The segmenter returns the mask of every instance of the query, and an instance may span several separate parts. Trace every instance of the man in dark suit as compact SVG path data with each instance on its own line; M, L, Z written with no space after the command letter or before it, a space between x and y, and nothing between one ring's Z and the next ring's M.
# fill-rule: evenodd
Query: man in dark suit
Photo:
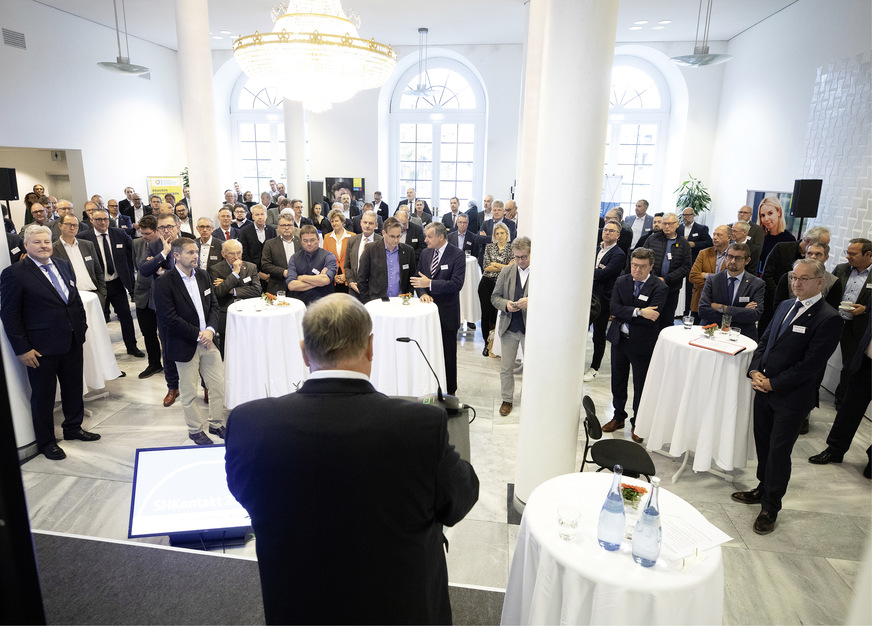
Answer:
M347 294L331 294L311 306L303 320L303 358L313 374L296 393L247 403L233 410L227 423L226 471L229 490L248 512L257 538L258 560L266 623L389 623L446 624L452 621L442 529L460 522L478 499L479 481L472 467L456 453L448 438L444 408L388 397L376 391L369 382L372 357L372 323L366 308ZM348 511L355 511L355 533L348 533Z
M416 200L416 189L409 187L406 192L406 198L401 201L400 202L395 210L395 216L397 211L404 207L409 211L410 215L414 212ZM426 200L422 200L424 212L425 211L432 214Z
M298 231L303 225L312 224L312 220L303 216L303 202L299 199L292 199L290 205L293 211L293 224L295 231Z
M765 234L764 229L752 219L753 215L753 210L750 206L744 205L738 210L737 221L743 222L749 224L748 235L750 241L746 243L751 246L753 251L755 247L762 250ZM752 272L757 272L757 266L751 268ZM731 229L734 224L729 224Z
M631 437L639 444L643 439L634 434L636 416L650 361L660 329L658 319L668 297L669 289L653 272L655 257L651 250L639 247L631 254L630 273L620 276L613 287L609 308L613 321L607 332L607 339L611 344L611 389L613 397L614 418L602 427L603 432L613 432L624 427L627 414L625 407L628 395L627 388L631 366L634 386L632 429Z
M515 222L504 218L504 203L500 200L493 201L492 217L483 222L480 229L479 235L486 237L486 243L492 242L493 228L496 223L503 223L509 228L510 238L511 242L517 235Z
M614 207L606 212L605 216L601 220L603 226L609 220L617 221L621 227L621 231L617 243L618 247L625 253L629 264L631 245L633 237L633 232L622 222L623 210L621 207ZM657 223L657 229L658 233L660 229L660 224L655 216L653 223ZM597 246L601 241L601 228L598 237ZM661 222L663 213L660 213ZM630 270L627 266L627 272Z
M647 213L649 206L649 202L644 199L639 199L635 205L635 213L628 215L624 222L625 226L629 228L632 232L631 247L633 248L638 247L638 241L646 234L652 232L653 228L653 216Z
M208 271L212 265L219 263L221 260L221 248L222 242L217 239L212 235L213 231L213 224L210 218L202 217L197 220L196 231L198 235L196 240L199 250L199 267Z
M274 295L279 291L287 291L286 281L288 270L288 262L296 253L302 249L300 240L296 233L293 216L288 214L280 216L277 228L278 236L268 240L264 243L261 255L261 272L269 275L267 287L267 292Z
M138 349L130 306L130 298L134 291L134 271L132 251L132 240L122 229L109 227L109 213L104 209L96 209L91 212L94 228L80 234L79 238L89 241L93 244L103 271L106 288L106 306L103 311L108 314L108 304L112 305L120 323L127 354L140 358L146 355Z
M231 207L223 206L218 212L219 227L213 231L212 236L220 242L232 239L238 239L240 233L233 224L233 216Z
M96 294L100 300L101 306L105 306L106 292L103 270L98 260L98 256L94 247L90 241L77 238L78 228L78 219L71 212L59 218L61 225L61 237L52 244L52 256L70 262L75 275L79 291L89 291Z
M365 203L363 207L363 214L355 216L351 218L351 231L357 234L363 233L363 228L361 224L361 221L364 215L368 212L373 212L376 220L376 224L373 231L380 233L383 229L383 219L373 211L373 205L369 203Z
M124 188L124 192L125 196L119 203L119 211L127 215L128 215L127 211L126 211L129 207L133 206L133 202L132 202L135 191L133 188L128 186Z
M678 235L683 237L687 240L692 252L692 264L696 261L699 252L713 245L712 237L710 236L708 226L695 222L695 210L691 207L687 207L682 210L681 217L682 221L677 230ZM683 309L684 315L689 315L691 310L692 286L688 277L685 281L685 300Z
M801 259L795 262L791 276L796 299L786 300L779 305L752 358L748 373L754 390L754 436L758 462L757 474L758 486L753 490L733 493L731 499L746 504L761 504L761 510L752 527L757 534L769 534L774 528L791 473L791 453L803 420L815 404L815 383L819 371L838 344L842 326L842 319L821 297L825 267L817 260Z
M584 373L583 382L591 382L597 377L605 350L607 325L610 317L610 310L609 306L615 282L622 272L625 265L625 254L617 244L621 229L618 221L608 221L602 229L602 242L595 258L594 271L593 293L600 301L600 313L593 322L593 343L594 349L590 368Z
M468 227L471 232L475 233L479 231L479 212L477 206L474 201L470 200L468 202L468 208L465 214L467 215L469 222Z
M389 205L382 200L382 194L380 191L376 191L373 196L373 209L382 221L386 220L389 216Z
M123 201L119 203L119 209L120 213L127 216L130 220L134 229L136 229L137 233L131 233L132 236L140 236L139 231L139 220L145 215L150 215L154 214L151 206L143 204L141 200L141 196L135 192L130 193L130 204L125 205Z
M455 394L457 389L457 332L460 326L460 308L459 295L465 280L465 254L458 248L448 245L446 237L447 231L442 223L429 223L425 230L425 240L428 248L421 255L418 265L418 273L409 280L417 291L422 302L435 302L438 308L446 370L446 387L449 395Z
M872 241L865 238L850 239L846 252L847 262L838 265L832 270L839 282L832 288L841 293L840 303L853 303L851 309L839 307L839 313L844 322L840 345L843 366L839 384L835 393L837 410L845 400L845 393L855 352L866 327L866 320L869 316L870 293L872 286L870 266L872 266Z
M118 201L114 199L110 199L107 204L107 209L110 216L110 225L112 220L116 223L113 225L127 232L128 236L134 237L135 233L131 219L119 211L119 205Z
M383 245L372 244L364 248L363 254L360 258L357 273L357 290L363 303L373 299L387 297L396 297L403 293L411 293L410 278L416 267L414 250L410 246L400 243L402 227L398 219L393 217L386 219L383 231Z
M424 228L428 224L433 221L432 214L424 209L424 201L416 198L414 207L410 215L410 221Z
M344 260L344 270L350 293L360 299L360 291L358 283L360 257L363 256L366 246L371 243L381 242L382 236L375 233L377 215L373 210L367 210L357 219L361 232L350 238Z
M410 221L409 213L404 208L397 211L395 215L396 219L401 223L402 231L400 242L412 247L415 253L415 266L416 268L421 254L426 247L425 239L425 235L422 227Z
M685 279L689 276L692 265L692 252L686 239L677 233L678 221L677 215L673 213L665 213L661 225L661 231L650 235L646 243L647 248L652 250L655 255L654 271L659 280L663 281L669 290L669 295L666 301L659 311L658 325L662 329L673 325L680 292Z
M227 310L234 300L259 297L262 293L256 265L242 260L242 247L237 239L223 242L221 249L223 261L212 265L208 272L219 307L218 342L219 349L223 358L223 347Z
M204 431L204 422L196 403L197 389L201 376L211 393L209 408L209 432L223 439L225 435L223 407L224 401L224 369L220 354L214 342L219 316L219 307L207 272L197 267L199 253L195 242L180 236L171 243L173 266L154 281L153 294L159 323L165 330L166 359L175 362L179 379L179 392L190 439L198 445L208 445L214 443Z
M24 255L23 244L19 235L15 233L8 232L6 233L7 241L7 245L11 263L15 263L22 259Z
M726 253L726 269L722 272L710 275L706 278L699 304L699 312L702 326L713 323L721 324L725 314L731 316L731 327L740 329L743 335L757 342L758 334L756 324L763 310L765 287L763 281L745 270L750 260L750 247L744 244L731 244Z
M449 232L457 231L457 221L460 215L462 215L459 209L459 199L453 196L450 200L450 211L444 214L441 221Z
M137 321L144 340L148 363L147 368L138 375L138 379L144 379L163 371L161 356L161 345L158 338L158 329L156 313L153 306L150 306L153 276L145 276L139 269L145 261L150 260L148 246L158 240L157 221L153 215L141 217L140 224L141 237L132 240L134 265L137 269L134 291L134 299Z
M448 234L448 243L460 249L465 253L477 257L478 248L477 243L477 237L474 232L469 230L469 219L466 215L461 213L457 218L456 224L457 228Z
M60 387L64 418L62 426L65 440L95 441L101 436L83 430L84 403L82 397L83 363L83 346L87 327L85 311L76 286L75 276L69 262L52 258L51 232L46 226L32 226L25 231L23 246L28 254L23 260L4 269L0 278L0 317L13 351L26 367L31 389L31 414L38 450L51 460L62 460L66 455L57 444L54 430L53 409L58 383Z
M239 231L239 240L242 245L242 259L247 262L252 263L257 267L262 282L261 289L266 291L269 274L261 270L262 249L265 242L277 236L277 232L274 227L266 225L266 209L260 205L255 205L252 209L253 224L248 225Z

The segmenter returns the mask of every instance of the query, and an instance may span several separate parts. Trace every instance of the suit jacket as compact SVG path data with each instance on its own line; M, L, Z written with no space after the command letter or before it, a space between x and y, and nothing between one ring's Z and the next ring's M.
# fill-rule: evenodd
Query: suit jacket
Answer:
M362 228L360 224L361 219L363 215L358 215L351 218L351 227L350 229L353 233L358 234L362 233ZM375 232L380 233L383 229L383 221L380 215L377 215L377 224Z
M609 251L605 253L599 264L594 269L593 292L600 300L603 306L607 306L610 301L615 282L622 272L624 268L626 255L618 245L614 245Z
M125 231L131 236L135 233L132 226L133 222L128 216L123 214L119 212L115 219L117 227ZM191 218L189 214L189 221Z
M363 237L362 233L354 236L347 242L347 250L344 261L344 271L347 282L358 282L359 258L361 255L360 248ZM374 233L372 243L376 243L382 241L382 236Z
M26 258L5 268L0 276L0 317L14 353L19 356L33 349L45 356L67 354L75 343L80 345L84 343L87 327L85 311L77 289L75 277L71 265L66 260L52 258L52 262L70 292L67 302L59 295L49 278L31 258ZM54 396L55 388L49 390L34 390L34 393L48 392Z
M713 247L709 247L700 252L693 264L689 276L689 280L693 286L693 293L691 303L691 311L695 312L699 312L699 304L706 278L702 274L712 274L716 273L717 267L717 250ZM726 267L726 258L722 264Z
M428 224L432 222L432 215L426 210L422 212L421 216L417 216L414 212L410 215L410 222L414 223L422 227L422 228Z
M734 303L726 308L726 313L732 317L731 326L741 329L743 335L756 341L758 337L757 323L763 313L765 286L763 281L747 271L739 278ZM712 303L726 304L729 300L728 275L727 270L706 277L699 304L699 312L702 325L713 323L721 324L723 314L711 308ZM745 308L751 302L756 302L756 308Z
M224 233L220 226L212 231L212 237L219 240L221 242L226 241ZM231 225L230 230L230 239L239 239L239 232L237 228L233 225Z
M455 322L458 328L460 323L460 312L459 295L465 280L465 253L457 248L446 243L436 275L431 277L431 263L436 250L426 248L422 253L419 260L417 271L432 279L429 289L417 289L418 296L428 292L439 309L440 320Z
M652 232L654 219L653 215L647 212L644 217L644 221L642 233L640 237ZM632 227L637 218L635 212L631 211L629 216L624 218L624 226L631 231L631 246L632 244Z
M659 332L658 321L648 320L640 315L633 318L633 313L636 308L657 307L660 311L668 298L669 289L652 271L640 291L639 296L634 297L634 280L630 274L624 274L616 280L609 305L610 314L614 317L607 331L606 338L615 345L620 341L620 328L623 323L628 324L629 334L628 348L639 354L652 354Z
M471 229L467 229L464 238L464 243L463 248L464 253L469 252L470 255L478 257L478 246L477 241L479 236L474 233ZM448 234L447 239L449 244L459 248L459 233L456 229Z
M20 236L14 233L6 232L7 244L11 263L15 263L19 261L24 253L23 243L22 242Z
M469 220L468 230L473 231L471 232L475 233L479 232L479 213L477 208L471 206L465 213Z
M694 221L690 229L686 234L684 222L680 224L677 229L677 234L684 237L689 242L695 245L691 248L692 254L692 259L695 260L701 251L714 245L707 226Z
M514 264L505 266L501 269L491 296L491 303L498 310L503 312L497 330L498 336L503 336L511 324L512 316L520 312L510 312L506 306L508 302L513 301L518 279L518 267ZM523 297L528 297L530 281L529 275L523 289ZM527 308L520 310L526 329L527 315Z
M824 279L824 284L821 291L825 301L837 311L841 301L842 292L839 288L839 279L830 272L825 272ZM780 278L774 297L774 309L783 301L790 298L796 298L793 290L788 280L787 273Z
M178 271L174 267L157 278L153 285L153 295L159 325L164 326L164 352L166 359L176 362L189 362L196 352L200 330L197 312ZM206 326L217 330L219 325L219 306L208 275L205 270L195 268L195 273Z
M460 521L478 500L478 479L472 467L458 455L448 440L444 408L384 396L363 379L309 379L293 394L249 402L233 410L227 422L226 469L229 490L250 514L256 541L266 623L451 623L442 529ZM354 532L349 532L347 511L356 511ZM329 490L314 475L331 481ZM294 601L288 601L289 590L293 590Z
M373 209L382 220L386 220L389 216L389 206L385 201L380 201L377 205L373 202Z
M365 303L371 300L387 296L388 283L387 272L387 253L384 244L377 245L373 244L366 246L358 268L357 281L361 301ZM399 242L400 287L399 288L400 293L412 293L410 279L416 269L414 248Z
M263 243L261 243L257 236L256 228L253 223L239 230L239 240L242 244L243 248L243 260L255 264L259 270L261 265ZM276 228L270 226L265 226L265 242L277 236Z
M132 241L134 265L137 269L134 290L134 301L137 309L141 309L148 308L151 294L151 287L155 276L146 276L140 271L140 267L146 260L149 255L148 244L144 238L140 237Z
M131 225L137 223L135 213L135 209L131 203L125 199L119 202L119 214L126 216L129 218ZM150 205L146 204L142 204L141 207L143 210L143 215L152 215L153 211Z
M441 221L448 231L454 231L457 229L454 223L454 216L450 210L442 216ZM458 210L458 216L464 214Z
M759 371L771 380L772 391L768 393L770 403L774 408L795 413L806 413L815 407L818 374L838 344L842 329L842 320L836 311L821 299L790 324L780 336L776 337L784 319L795 303L795 298L783 301L774 313L771 324L767 327L752 358L748 372Z
M53 220L46 225L51 229L52 242L57 241L61 236L59 219ZM91 228L85 221L79 219L77 237Z
M206 267L202 268L208 271L212 266L224 260L221 253L222 247L222 242L214 237L210 238L210 247ZM198 237L196 241L199 249L202 249L202 240Z
M748 237L751 241L751 244L762 250L763 242L764 244L765 231L760 225L755 222L750 224L750 227Z
M486 232L487 242L491 242L493 233L494 222L492 218L491 219L485 220L480 229ZM510 236L509 241L513 241L517 235L515 222L509 219L503 219L502 222L508 227Z
M105 300L106 294L106 289L103 270L93 245L90 241L79 239L78 242L79 249L90 278L96 288L96 292L100 298L102 304ZM53 248L52 257L69 261L69 257L64 246L62 241L58 240L53 243L52 250Z
M866 321L869 315L870 298L872 271L870 272L861 288L858 298L855 303L865 306L867 310L863 314L854 316L853 318L844 322L845 326L843 333L843 341L855 346L858 344L864 333L866 325ZM843 263L836 266L833 271L833 275L838 279L838 283L834 285L832 289L839 292L839 298L840 302L845 290L852 268L847 263Z
M132 241L129 235L122 229L115 227L109 227L107 232L117 276L121 281L127 291L132 295L134 291L135 274L132 249ZM78 238L93 243L95 250L99 248L103 239L96 230L91 229L79 234ZM103 263L103 257L97 252L98 263ZM105 277L106 271L103 267Z
M397 211L404 206L410 213L410 217L414 211L414 206L409 207L409 203L408 199L404 199L400 201L394 213L396 214ZM423 200L424 212L431 213L430 208L426 200Z
M415 253L415 264L416 266L424 249L426 249L425 237L424 232L422 227L410 221L406 233L406 240L404 243L412 247Z
M288 259L285 252L281 237L275 237L266 241L262 249L261 262L261 271L270 275L267 286L267 292L274 295L279 291L287 291L287 286L285 279L285 273L288 268ZM293 239L294 249L296 253L302 249L299 237L296 233Z
M242 299L257 297L261 296L261 287L257 267L252 263L243 261L239 274L239 278L233 275L231 265L222 257L222 261L211 266L208 272L210 280L213 284L215 279L222 279L221 285L213 286L213 292L222 311L226 310L236 297ZM232 293L235 288L236 296Z
M661 232L652 233L648 239L646 247L654 252L655 256L654 272L659 276L663 277L666 285L670 291L679 291L685 279L689 274L692 264L691 248L683 237L678 236L673 240L668 240ZM668 272L665 276L662 274L663 262L668 253L672 255Z

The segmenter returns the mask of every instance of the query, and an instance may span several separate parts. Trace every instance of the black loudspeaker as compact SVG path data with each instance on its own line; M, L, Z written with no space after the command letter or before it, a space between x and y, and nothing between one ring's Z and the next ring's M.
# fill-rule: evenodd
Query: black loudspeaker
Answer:
M0 168L0 200L19 200L16 172L14 168Z
M308 203L304 208L304 215L309 216L311 208L315 202L322 202L322 216L326 218L327 213L323 207L324 185L322 181L307 181Z
M818 209L822 186L822 179L801 179L795 181L791 205L791 216L801 218L816 218L818 213Z

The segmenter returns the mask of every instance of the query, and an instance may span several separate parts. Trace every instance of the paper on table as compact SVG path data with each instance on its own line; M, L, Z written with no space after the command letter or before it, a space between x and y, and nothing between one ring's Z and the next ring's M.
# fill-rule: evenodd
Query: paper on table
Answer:
M674 561L694 555L698 551L706 550L727 542L733 539L705 519L696 518L693 523L687 520L675 517L667 517L663 519L663 531L661 549L661 556L667 560Z
M726 354L735 355L745 350L745 347L735 342L723 341L716 339L703 336L689 341L690 345Z

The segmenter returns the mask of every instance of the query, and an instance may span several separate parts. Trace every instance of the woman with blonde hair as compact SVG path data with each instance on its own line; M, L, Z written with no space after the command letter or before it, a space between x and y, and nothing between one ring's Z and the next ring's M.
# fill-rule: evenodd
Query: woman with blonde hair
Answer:
M497 311L491 302L491 296L494 290L497 278L502 268L513 262L513 256L512 249L509 243L510 235L509 228L501 222L494 225L492 236L492 243L487 244L484 251L483 262L484 271L478 287L478 292L481 308L481 329L485 344L482 356L489 356L489 334L495 327L497 315Z
M342 210L335 208L328 213L328 220L332 228L332 232L324 235L323 248L327 251L333 253L337 260L337 273L334 279L335 288L336 292L348 293L348 289L344 272L346 250L348 241L354 234L345 229L345 216Z
M763 199L758 207L758 224L763 228L765 233L760 258L760 268L753 268L753 271L761 271L765 265L767 257L777 243L796 241L795 237L787 230L782 206L777 197L768 197Z

